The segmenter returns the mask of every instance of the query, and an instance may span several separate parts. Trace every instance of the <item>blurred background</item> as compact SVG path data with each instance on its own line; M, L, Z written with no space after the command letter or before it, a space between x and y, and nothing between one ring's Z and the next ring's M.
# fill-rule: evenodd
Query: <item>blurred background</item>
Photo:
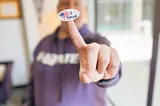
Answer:
M86 16L85 20L88 24L91 30L100 33L111 41L112 47L116 48L119 54L123 67L123 76L117 86L107 89L109 96L109 106L160 106L160 101L158 101L160 97L160 92L158 91L160 88L160 47L158 47L160 27L160 12L158 12L159 7L160 3L159 0L85 0L86 4ZM0 0L0 67L0 71L5 69L8 74L3 76L10 79L4 83L7 83L6 92L8 92L10 96L7 100L7 104L13 106L20 106L25 99L26 89L30 73L30 64L32 61L32 54L35 47L41 39L47 35L55 30L60 23L58 19L56 10L57 0ZM1 89L2 84L0 84L0 94L1 96L3 93L3 89Z

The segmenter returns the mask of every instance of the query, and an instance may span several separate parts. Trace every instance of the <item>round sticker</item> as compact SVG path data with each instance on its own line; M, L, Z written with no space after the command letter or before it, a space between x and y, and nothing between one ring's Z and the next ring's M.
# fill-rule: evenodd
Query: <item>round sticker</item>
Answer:
M69 21L74 20L80 16L80 12L78 10L74 9L68 9L61 11L58 15L59 19L62 21Z

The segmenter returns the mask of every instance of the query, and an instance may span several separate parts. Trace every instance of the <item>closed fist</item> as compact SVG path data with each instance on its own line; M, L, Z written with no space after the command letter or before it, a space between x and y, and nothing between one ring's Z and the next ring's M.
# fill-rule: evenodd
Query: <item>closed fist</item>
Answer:
M100 44L96 43L86 44L82 37L78 31L73 21L70 21L66 22L67 27L70 35L70 37L76 48L79 55L80 61L80 69L79 74L80 80L84 83L96 82L102 79L111 79L115 77L117 73L119 68L120 62L118 54L116 50L104 44Z

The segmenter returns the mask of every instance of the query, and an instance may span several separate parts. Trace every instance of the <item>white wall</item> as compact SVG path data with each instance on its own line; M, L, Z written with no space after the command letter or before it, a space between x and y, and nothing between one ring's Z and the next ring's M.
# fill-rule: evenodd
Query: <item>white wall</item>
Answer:
M21 19L1 20L0 21L0 61L9 60L10 60L14 61L14 65L12 75L12 82L14 86L17 86L27 84L28 80L29 71L30 69L29 64L32 58L32 54L34 49L37 44L38 40L38 25L36 15L33 6L32 0L22 0L23 8L22 7L25 18L23 19L25 20Z
M37 16L34 5L33 2L34 4L33 0L22 0L22 4L23 4L22 8L24 15L24 19L25 29L26 33L25 31L27 37L28 47L29 49L30 59L32 59L32 55L36 45L37 45L38 41L38 37L39 33L38 35L39 30L38 27L39 29L38 23Z
M22 34L22 25L20 20L18 19L15 19L11 20L0 20L0 61L6 60L10 60L14 61L14 65L12 73L12 79L13 85L19 85L23 84L27 82L26 73L26 64L25 59L23 45L24 47L22 40L23 35Z
M88 14L89 12L88 19L88 24L91 31L92 31L96 30L94 29L95 27L95 19L94 15L95 17L95 12L93 11L95 11L94 7L95 9L94 5L94 1L92 0L85 0L86 5L88 8Z

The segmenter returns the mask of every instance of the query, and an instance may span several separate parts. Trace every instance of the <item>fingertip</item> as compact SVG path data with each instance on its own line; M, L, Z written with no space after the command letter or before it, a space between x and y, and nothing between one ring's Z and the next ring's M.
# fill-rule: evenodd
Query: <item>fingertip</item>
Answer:
M102 70L98 70L99 75L100 74L104 74L105 69L104 71Z

